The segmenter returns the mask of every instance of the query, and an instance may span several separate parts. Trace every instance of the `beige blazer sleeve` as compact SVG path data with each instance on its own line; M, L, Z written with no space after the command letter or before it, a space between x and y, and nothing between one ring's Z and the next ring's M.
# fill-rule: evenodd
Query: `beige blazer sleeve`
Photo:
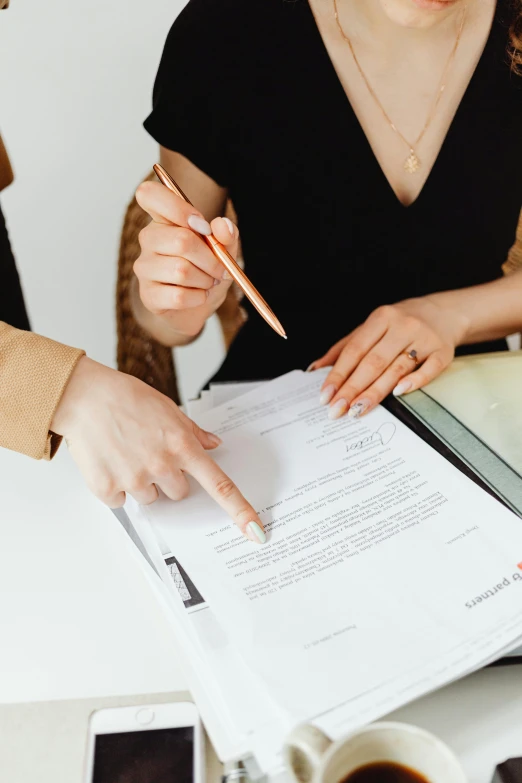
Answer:
M69 378L79 359L84 355L83 351L69 347L32 333L18 330L0 321L0 446L23 453L37 459L52 459L62 439L50 431L50 424Z

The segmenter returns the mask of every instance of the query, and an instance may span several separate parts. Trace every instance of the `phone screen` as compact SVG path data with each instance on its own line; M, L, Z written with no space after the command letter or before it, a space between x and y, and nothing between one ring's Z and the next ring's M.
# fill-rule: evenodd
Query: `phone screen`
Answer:
M99 734L95 736L93 783L193 783L194 769L194 728L186 727L127 732L108 734Z

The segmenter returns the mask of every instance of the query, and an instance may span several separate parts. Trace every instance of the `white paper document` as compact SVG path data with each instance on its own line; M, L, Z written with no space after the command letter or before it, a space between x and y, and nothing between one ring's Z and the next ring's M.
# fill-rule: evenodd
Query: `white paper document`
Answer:
M265 382L256 381L257 382L222 383L214 384L210 384L211 404L212 408L220 406L261 387Z
M217 620L211 608L172 555L166 543L152 530L143 512L133 499L129 498L125 508L130 517L153 566L154 572L142 558L142 564L154 590L167 609L167 617L171 620L178 638L178 655L184 668L190 690L197 704L215 749L222 760L244 759L255 753L264 770L276 771L282 766L280 740L291 728L288 718L268 697L257 678L253 677L247 665Z
M222 437L223 445L213 455L260 514L269 542L259 547L245 539L220 508L193 482L190 497L176 504L164 498L143 509L163 555L175 555L169 578L180 583L179 563L204 599L212 623L192 633L211 678L218 648L222 666L214 684L230 715L230 725L243 735L240 740L268 764L274 763L288 726L308 719L335 736L375 718L500 656L522 637L522 521L460 472L382 406L359 420L346 417L332 422L317 401L325 372L304 373L295 371L196 417L198 424ZM238 703L256 692L264 694L256 710L245 711ZM235 665L242 685L233 687ZM223 670L228 666L230 681L225 686Z

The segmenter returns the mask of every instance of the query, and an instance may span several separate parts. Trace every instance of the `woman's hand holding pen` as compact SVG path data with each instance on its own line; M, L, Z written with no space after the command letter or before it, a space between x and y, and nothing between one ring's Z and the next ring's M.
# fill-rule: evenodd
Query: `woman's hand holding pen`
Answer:
M144 182L138 189L136 196L138 202L153 220L140 234L141 253L135 264L134 269L139 285L139 294L143 307L135 301L136 316L141 324L165 345L178 345L187 343L200 333L206 321L222 304L232 281L231 277L199 235L214 235L235 258L238 246L238 230L228 218L216 218L209 224L200 212L157 182ZM162 320L159 334L157 319ZM156 321L153 327L151 317Z
M346 414L356 417L366 414L392 392L397 396L420 388L438 376L450 363L454 356L456 346L464 341L468 325L465 315L445 300L445 294L437 294L381 307L374 311L363 324L337 343L322 357L311 365L310 370L333 365L321 388L321 403L329 406L329 418L336 419Z

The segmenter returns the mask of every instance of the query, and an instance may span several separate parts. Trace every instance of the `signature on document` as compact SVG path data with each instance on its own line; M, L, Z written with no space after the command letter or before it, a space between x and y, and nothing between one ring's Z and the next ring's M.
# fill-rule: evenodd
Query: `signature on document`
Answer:
M346 451L349 452L357 450L361 450L368 445L376 442L383 446L387 445L392 439L396 431L396 426L394 422L385 422L376 430L369 433L358 441L346 445Z

